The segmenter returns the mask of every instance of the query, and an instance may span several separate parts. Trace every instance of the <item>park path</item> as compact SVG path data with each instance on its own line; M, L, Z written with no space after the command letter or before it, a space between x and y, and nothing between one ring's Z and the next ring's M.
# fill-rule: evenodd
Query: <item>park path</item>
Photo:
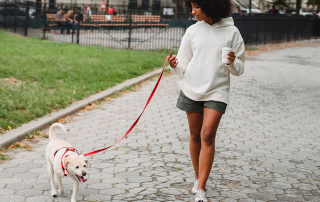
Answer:
M287 48L262 54L246 61L245 73L239 77L232 77L231 86L231 102L221 122L217 135L215 160L209 180L207 194L209 201L237 202L272 201L320 201L320 71L319 42L315 46L311 44L307 46ZM186 115L175 107L179 89L175 83L178 77L174 75L165 75L153 99L135 128L124 140L112 148L100 153L88 157L90 165L88 181L81 183L77 198L79 202L108 201L193 201L193 195L190 191L194 176L189 153L189 136ZM81 154L112 144L122 136L141 112L156 81L155 79L143 83L135 91L122 94L108 101L103 101L99 108L75 113L65 125L68 131L66 135L60 134L58 138L68 140ZM67 195L53 199L50 195L49 177L46 170L45 149L48 139L42 138L23 143L30 144L32 151L16 149L7 153L14 158L0 164L0 202L23 202L70 201L72 186L69 179L63 179Z

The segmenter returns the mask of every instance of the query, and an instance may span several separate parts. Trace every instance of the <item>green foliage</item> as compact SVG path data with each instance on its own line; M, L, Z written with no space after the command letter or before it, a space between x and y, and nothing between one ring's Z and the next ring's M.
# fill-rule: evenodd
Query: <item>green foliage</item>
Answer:
M288 3L287 0L274 0L272 3L272 5L277 6L281 8L282 7L288 7Z
M311 5L314 6L318 6L318 10L320 7L320 0L308 0L306 4L309 6Z
M27 38L0 31L0 128L6 130L17 127L36 118L41 117L54 110L58 110L66 107L74 102L111 87L128 79L141 75L158 67L162 67L165 58L169 52L164 50L158 51L142 51L123 49L125 50L108 49L100 47L79 46L74 44L58 43L50 41L39 40L35 38Z

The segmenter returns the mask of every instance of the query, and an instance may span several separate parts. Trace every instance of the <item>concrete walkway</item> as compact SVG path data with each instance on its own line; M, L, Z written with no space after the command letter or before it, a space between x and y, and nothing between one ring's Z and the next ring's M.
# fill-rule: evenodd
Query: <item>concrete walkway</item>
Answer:
M263 54L247 61L244 75L232 78L231 97L232 101L223 117L218 131L216 147L216 157L208 183L207 194L209 201L237 202L274 201L320 201L320 60L319 56L320 46L318 45L289 48ZM190 192L194 176L189 153L189 138L186 114L174 107L179 92L175 82L178 78L174 74L163 78L154 97L140 121L128 137L114 147L103 152L89 157L90 167L88 181L81 183L77 198L79 202L108 201L193 201L194 196ZM68 131L67 135L60 134L58 138L64 139L71 143L81 154L110 145L121 138L141 112L156 80L144 83L137 91L124 94L112 100L103 102L100 108L74 114L69 122L65 124ZM51 198L49 179L46 168L45 149L48 139L43 138L24 143L31 145L32 151L17 149L7 153L14 158L0 164L0 202L23 202L70 201L72 186L68 178L63 180L67 194L63 197Z

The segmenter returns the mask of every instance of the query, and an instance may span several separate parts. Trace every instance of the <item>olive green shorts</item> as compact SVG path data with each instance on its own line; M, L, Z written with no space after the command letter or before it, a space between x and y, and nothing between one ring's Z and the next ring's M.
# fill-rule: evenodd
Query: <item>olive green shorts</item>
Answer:
M207 101L195 101L189 98L180 90L180 92L176 106L178 108L181 110L188 112L201 112L203 111L203 107L207 107L208 108L213 109L222 113L223 114L224 114L227 107L227 104L222 102L216 101L211 101L213 100Z

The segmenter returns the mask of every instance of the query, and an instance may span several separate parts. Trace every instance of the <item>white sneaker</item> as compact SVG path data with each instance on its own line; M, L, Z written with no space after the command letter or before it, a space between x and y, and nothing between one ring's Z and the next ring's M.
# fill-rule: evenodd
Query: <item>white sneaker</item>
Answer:
M195 194L197 193L198 183L199 183L199 179L198 179L194 181L194 185L192 189L192 193Z
M205 191L200 189L201 190L198 190L195 196L195 202L208 202L208 201L205 196Z

